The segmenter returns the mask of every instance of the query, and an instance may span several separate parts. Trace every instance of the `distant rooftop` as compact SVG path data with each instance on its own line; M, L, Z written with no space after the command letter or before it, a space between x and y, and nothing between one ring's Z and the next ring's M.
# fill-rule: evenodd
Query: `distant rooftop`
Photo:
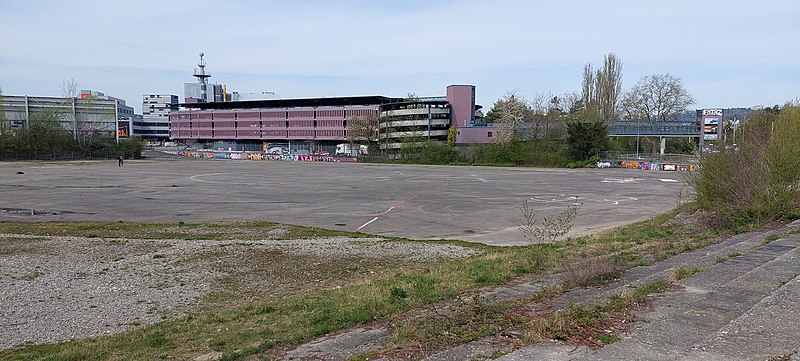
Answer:
M394 98L382 96L355 96L351 97L335 97L288 99L253 100L218 102L182 103L178 105L188 108L201 109L235 109L258 108L282 108L305 107L339 106L360 105L376 105L403 102L404 98Z

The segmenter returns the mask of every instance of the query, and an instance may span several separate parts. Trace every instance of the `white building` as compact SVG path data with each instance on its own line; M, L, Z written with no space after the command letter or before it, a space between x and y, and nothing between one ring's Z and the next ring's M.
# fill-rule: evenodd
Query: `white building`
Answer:
M145 139L159 141L168 139L169 135L169 114L173 111L177 110L177 105L179 100L177 95L165 94L144 94L142 104L142 112L143 116L141 120L133 123L133 135Z

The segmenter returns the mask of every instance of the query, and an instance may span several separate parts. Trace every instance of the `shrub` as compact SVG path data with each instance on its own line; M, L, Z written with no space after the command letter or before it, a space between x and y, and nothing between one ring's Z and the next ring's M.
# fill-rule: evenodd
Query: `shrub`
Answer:
M752 228L776 219L790 219L796 217L800 210L800 108L794 104L788 104L778 111L763 111L757 112L748 117L739 149L734 151L724 151L704 157L701 161L701 170L692 177L691 182L697 192L696 200L699 208L716 216L714 220L725 228L742 229Z

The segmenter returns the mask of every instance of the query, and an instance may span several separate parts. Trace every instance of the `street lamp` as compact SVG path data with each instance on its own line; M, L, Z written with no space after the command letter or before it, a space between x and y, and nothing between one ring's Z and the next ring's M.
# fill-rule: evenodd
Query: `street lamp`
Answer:
M637 129L636 148L636 156L637 160L639 159L640 135L640 130L641 120L636 120L637 124Z

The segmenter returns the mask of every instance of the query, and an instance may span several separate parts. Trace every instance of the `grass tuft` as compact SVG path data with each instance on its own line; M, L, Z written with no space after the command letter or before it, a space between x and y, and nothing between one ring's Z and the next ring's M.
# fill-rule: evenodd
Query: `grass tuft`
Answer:
M703 270L702 269L695 267L690 269L682 266L679 266L675 271L673 275L676 281L679 281L683 279L693 275L701 272Z

